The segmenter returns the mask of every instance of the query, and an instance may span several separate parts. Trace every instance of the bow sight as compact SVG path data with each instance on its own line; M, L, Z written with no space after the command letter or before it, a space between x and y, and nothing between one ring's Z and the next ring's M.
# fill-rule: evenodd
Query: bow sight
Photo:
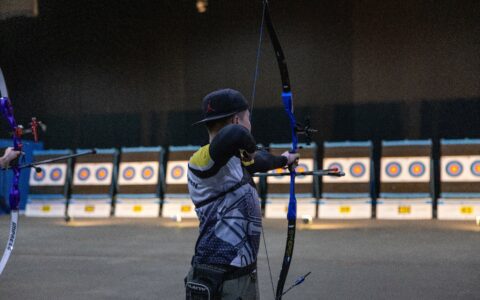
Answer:
M309 145L312 141L312 134L318 132L318 130L314 129L311 127L310 118L308 117L306 118L305 119L305 125L301 124L303 123L296 122L295 131L297 135L303 135L305 136L306 144Z

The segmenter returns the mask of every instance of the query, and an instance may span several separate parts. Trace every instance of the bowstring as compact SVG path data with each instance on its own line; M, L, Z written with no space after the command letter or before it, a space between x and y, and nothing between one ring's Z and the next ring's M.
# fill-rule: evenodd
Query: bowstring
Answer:
M259 68L259 64L261 52L261 47L263 39L263 35L265 20L265 16L266 4L263 0L262 2L263 4L262 17L260 29L258 45L257 49L256 58L254 77L251 99L250 116L250 122L252 119L253 115L253 111L256 93L256 85L258 78Z
M256 58L254 77L252 92L251 98L250 117L250 121L252 121L254 104L255 100L256 90L256 85L258 77L259 69L259 64L261 52L261 48L263 39L263 35L265 22L265 11L267 7L266 1L262 1L263 4L262 17L259 36ZM267 246L266 242L265 233L263 226L262 227L262 236L267 262L272 290L273 295L275 298L275 291L272 274Z
M263 225L262 227L262 237L264 245L267 261L267 263L269 271L269 276L270 278L273 295L275 298L275 289L274 287L272 274L270 265L268 252L266 242L264 230Z

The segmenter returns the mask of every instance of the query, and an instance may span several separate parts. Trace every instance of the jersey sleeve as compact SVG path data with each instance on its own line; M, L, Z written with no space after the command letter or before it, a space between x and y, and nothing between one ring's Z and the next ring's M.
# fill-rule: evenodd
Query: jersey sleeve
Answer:
M246 167L247 171L252 174L256 172L266 172L275 169L284 167L287 163L287 158L283 156L276 156L264 150L260 150L255 153L254 159L254 163Z
M216 164L225 165L230 158L235 155L239 155L239 150L244 150L250 153L254 153L256 149L256 143L253 137L249 131L244 127L240 125L233 125L233 124L224 127L220 130L212 141L210 145L210 154L212 158Z
M206 178L214 175L235 155L239 156L239 150L244 150L250 153L255 153L256 145L254 138L246 128L240 125L232 125L234 124L226 126L220 130L210 144L199 149L191 158L189 162L189 169L197 176L201 178Z

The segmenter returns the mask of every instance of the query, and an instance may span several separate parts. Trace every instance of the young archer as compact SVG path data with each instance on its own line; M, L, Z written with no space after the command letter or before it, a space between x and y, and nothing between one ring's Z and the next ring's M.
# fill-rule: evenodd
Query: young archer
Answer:
M232 89L221 89L208 94L203 100L204 119L194 124L205 124L209 135L209 144L202 147L190 158L188 172L188 188L200 222L199 233L195 248L195 253L191 262L192 266L185 280L187 299L259 299L256 271L256 264L262 226L262 219L259 198L251 175L256 172L262 172L297 164L299 157L297 153L292 154L287 151L280 156L275 156L265 151L257 151L256 143L251 133L250 114L247 101L241 93Z

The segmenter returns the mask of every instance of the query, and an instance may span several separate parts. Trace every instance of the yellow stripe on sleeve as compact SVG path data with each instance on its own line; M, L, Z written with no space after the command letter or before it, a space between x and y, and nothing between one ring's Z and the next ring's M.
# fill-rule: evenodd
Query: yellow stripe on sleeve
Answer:
M190 163L189 161L190 166L203 170L209 167L211 167L213 161L212 161L210 156L209 151L210 144L209 144L202 147L196 152L193 155L190 159Z

